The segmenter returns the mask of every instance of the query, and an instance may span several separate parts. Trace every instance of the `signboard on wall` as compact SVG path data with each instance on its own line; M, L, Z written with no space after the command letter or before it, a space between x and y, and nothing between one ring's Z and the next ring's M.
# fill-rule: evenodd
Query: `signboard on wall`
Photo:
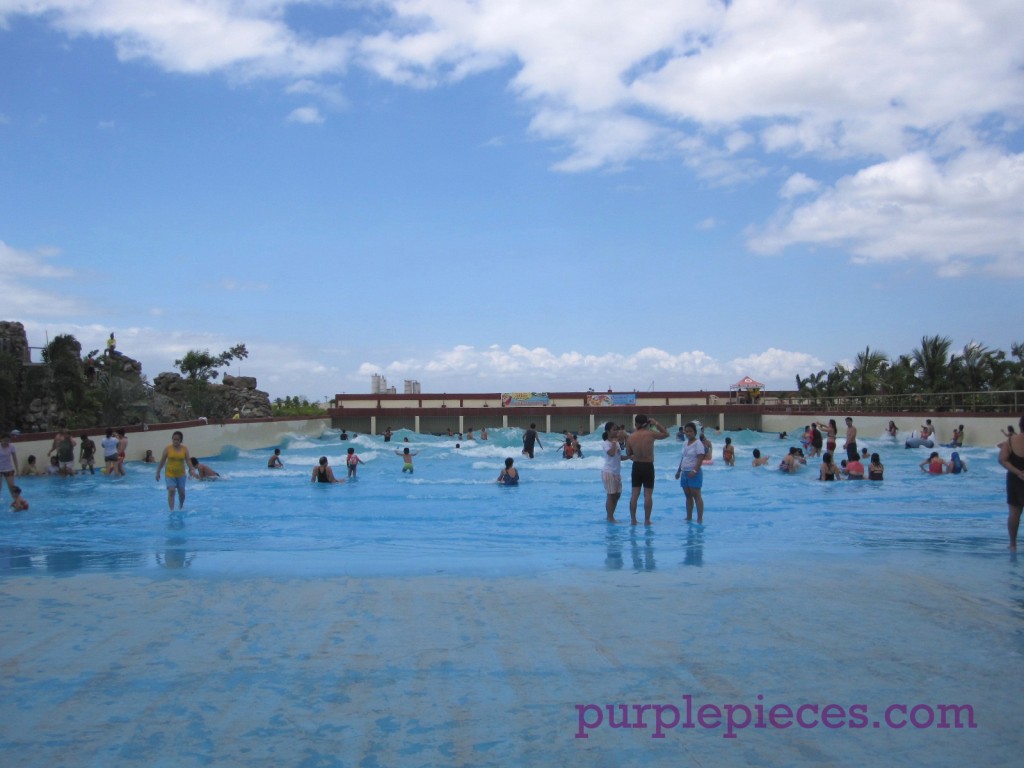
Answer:
M502 393L501 398L502 407L537 406L545 406L550 404L550 398L548 393L540 393L530 392L524 393Z
M636 405L636 393L589 393L586 398L586 405L593 407L632 406Z

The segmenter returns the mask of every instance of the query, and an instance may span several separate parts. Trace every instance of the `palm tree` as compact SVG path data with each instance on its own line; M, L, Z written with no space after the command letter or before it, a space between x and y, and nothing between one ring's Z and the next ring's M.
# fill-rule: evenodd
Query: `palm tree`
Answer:
M815 403L821 395L823 383L827 375L826 371L822 370L817 373L811 375L802 380L798 374L796 377L797 389L800 396L810 399Z
M883 373L881 384L881 393L888 395L904 395L912 392L915 384L914 365L909 355L902 355L895 361L890 363Z
M849 373L849 381L851 393L855 395L865 396L878 394L881 388L884 374L889 365L888 357L884 352L876 351L872 352L867 346L863 352L857 354L853 368Z
M951 368L956 364L955 358L950 356L952 341L947 337L933 336L922 338L921 346L911 352L911 359L919 389L923 392L928 393L947 392L952 390Z
M999 364L999 358L994 352L982 344L972 341L964 346L962 355L959 359L960 363L957 367L958 379L957 383L964 392L975 392L990 389L994 385Z

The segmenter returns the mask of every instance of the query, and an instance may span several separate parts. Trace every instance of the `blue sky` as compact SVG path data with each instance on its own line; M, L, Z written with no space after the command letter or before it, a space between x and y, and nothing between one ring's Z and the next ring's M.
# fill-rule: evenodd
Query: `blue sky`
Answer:
M110 330L152 379L190 348L217 352L245 342L251 356L229 372L255 376L272 397L369 392L370 373L381 372L400 390L408 377L430 392L721 389L748 373L776 388L870 348L896 356L934 333L1004 349L1023 338L1019 297L1024 279L1024 57L1018 3L993 0L914 3L778 0L619 2L612 0L311 0L303 3L272 0L0 0L0 318L24 323L34 347L60 333L73 333L87 349L100 348Z

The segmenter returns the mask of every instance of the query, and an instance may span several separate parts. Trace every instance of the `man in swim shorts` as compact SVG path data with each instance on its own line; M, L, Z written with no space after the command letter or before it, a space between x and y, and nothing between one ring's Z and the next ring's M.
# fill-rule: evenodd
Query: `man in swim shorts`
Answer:
M645 525L650 525L653 506L653 491L655 478L654 461L654 441L668 437L668 433L660 423L640 413L635 418L635 431L627 438L626 449L627 458L632 461L631 481L632 487L630 506L631 524L637 525L637 508L641 487L644 493Z
M853 425L853 421L852 417L846 417L845 421L846 425L846 441L844 447L847 453L848 461L857 461L859 457L858 452L856 438L857 440L857 429Z

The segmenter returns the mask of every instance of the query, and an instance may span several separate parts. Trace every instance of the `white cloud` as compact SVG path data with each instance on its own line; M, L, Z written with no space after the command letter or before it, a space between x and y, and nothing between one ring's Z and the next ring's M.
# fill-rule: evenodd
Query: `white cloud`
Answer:
M113 40L121 60L147 59L169 71L196 74L224 71L243 76L304 76L343 71L349 58L352 42L346 37L332 37L310 40L289 29L284 17L288 6L295 3L282 1L164 0L157 4L122 0L14 0L0 10L5 17L20 13L47 15L53 25L72 36L87 35Z
M315 106L307 106L305 107L297 108L288 115L287 121L304 124L321 124L325 122L324 118Z
M789 382L794 382L796 373L804 374L808 371L819 370L826 365L816 356L806 353L770 348L763 352L733 359L729 364L732 372L739 376L749 375L763 383L774 382L783 382L790 389Z
M331 85L308 79L302 79L288 86L284 91L290 95L298 95L314 97L336 109L345 108L348 104L340 88L335 85Z
M51 260L59 256L59 251L49 247L28 251L17 250L0 239L0 272L5 278L3 288L3 313L9 318L24 316L62 317L83 311L85 306L73 297L38 287L37 283L49 284L74 277L74 270L51 263Z
M358 367L356 376L364 378L368 388L370 377L376 373L385 375L393 386L399 377L417 379L431 391L500 391L546 389L572 391L612 387L626 391L649 389L652 383L658 389L726 389L740 375L750 374L767 383L790 389L795 374L822 367L821 361L812 354L773 349L725 362L698 350L675 352L649 347L628 354L612 353L555 352L545 347L530 348L514 344L506 347L495 345L480 349L467 345L460 345L423 359L408 359L384 364L367 362Z
M796 173L789 177L780 190L780 196L787 199L819 191L821 184L802 173Z
M815 199L786 213L778 221L752 237L751 246L759 252L772 253L798 243L847 248L862 260L888 260L914 257L938 264L943 275L957 276L979 264L992 273L1024 277L1024 155L973 151L941 163L921 152L871 166L843 179Z
M346 7L354 26L341 35L322 36L290 27L288 11L301 0L167 0L156 5L132 0L5 0L0 6L0 23L16 14L36 14L71 36L86 35L112 40L123 60L146 59L169 71L191 73L223 72L233 78L275 77L293 81L286 91L317 101L292 111L289 122L322 124L321 107L345 106L336 81L357 64L390 81L421 88L454 82L487 70L514 67L508 86L531 111L530 133L565 148L554 169L570 173L621 167L638 160L678 159L702 178L721 184L742 184L759 177L781 156L788 168L794 161L841 162L847 176L804 206L783 209L753 242L760 250L777 250L799 242L844 246L863 260L906 258L935 260L948 275L967 267L958 259L983 260L990 272L1020 275L1019 209L1000 185L1018 189L1018 160L1010 153L1024 117L1024 47L1020 46L1018 0L932 0L926 3L894 3L889 0L743 0L698 2L606 0L378 0L364 18ZM972 157L989 158L997 165L980 180L985 211L965 192L980 172L964 169ZM785 200L819 192L806 174L796 171L781 189ZM910 185L919 172L931 189L916 197ZM826 215L838 215L837 230L828 233Z

